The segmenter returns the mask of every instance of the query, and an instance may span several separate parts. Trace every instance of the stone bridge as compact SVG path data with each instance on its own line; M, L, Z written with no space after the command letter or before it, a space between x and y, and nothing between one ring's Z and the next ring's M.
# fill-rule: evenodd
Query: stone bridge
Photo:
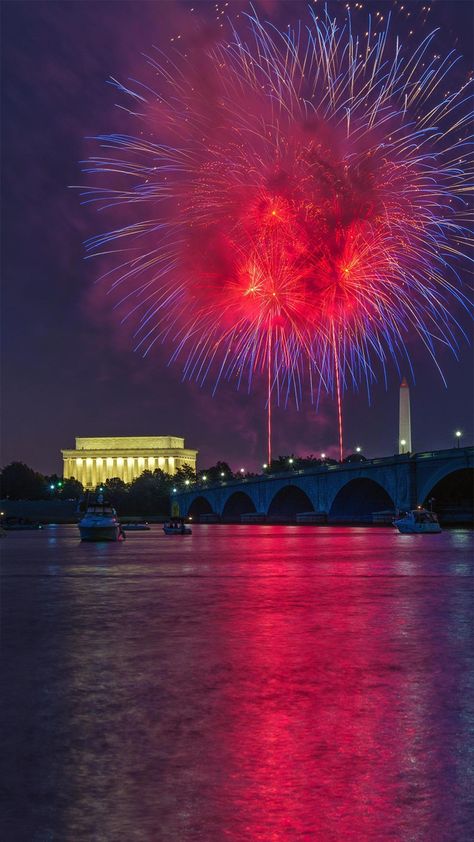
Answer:
M468 519L472 518L472 488L474 472L474 446L444 450L398 455L359 462L321 465L306 469L219 482L211 486L202 483L174 494L181 515L204 520L218 519L233 521L259 519L299 521L312 517L331 520L371 520L374 512L390 512L410 509L427 502L430 497L435 497L434 509L449 508L451 495L452 506L468 512Z

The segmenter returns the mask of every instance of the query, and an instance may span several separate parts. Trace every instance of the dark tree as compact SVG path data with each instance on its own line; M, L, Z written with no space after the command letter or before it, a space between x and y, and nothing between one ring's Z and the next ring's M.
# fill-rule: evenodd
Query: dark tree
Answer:
M131 483L128 500L128 513L142 515L169 515L169 497L172 480L172 478L161 470L158 469L153 472L149 471L145 471Z
M312 453L308 456L304 457L299 457L295 459L295 466L299 469L307 469L318 466L322 464L322 460L318 457L315 457Z
M368 460L360 453L352 453L350 454L344 458L343 462L346 463L358 463L365 462Z
M59 495L60 499L65 500L78 499L82 496L83 492L83 486L81 482L72 477L64 480L62 486L59 490Z
M222 461L218 461L215 466L211 466L210 468L199 471L198 477L198 481L201 481L204 476L206 476L206 482L210 484L218 482L226 479L230 479L234 477L234 475L228 463Z
M46 484L44 476L21 462L13 462L3 468L1 475L1 493L2 497L14 500L33 500L42 499L46 494Z
M109 478L103 485L106 499L117 511L120 515L128 511L129 486L120 479L118 478Z
M268 469L269 473L277 473L289 471L295 468L297 459L293 456L279 456L278 459L273 459ZM289 462L291 458L294 462Z
M45 481L47 487L53 485L54 485L55 489L60 487L63 483L62 479L55 473L52 475L48 475L44 477Z
M178 468L172 479L173 483L179 487L183 487L186 485L186 481L189 481L188 484L196 482L196 474L194 470L188 465L184 465L182 468Z

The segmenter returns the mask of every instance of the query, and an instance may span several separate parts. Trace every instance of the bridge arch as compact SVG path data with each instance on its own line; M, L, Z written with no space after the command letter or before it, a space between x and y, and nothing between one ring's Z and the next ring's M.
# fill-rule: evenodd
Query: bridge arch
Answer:
M448 463L443 465L435 471L429 474L420 485L418 492L418 503L420 504L428 499L429 497L434 496L433 491L436 486L451 475L458 474L464 470L470 471L474 470L472 463L468 466L462 465L453 466Z
M227 499L223 508L222 513L222 518L236 518L240 519L240 515L248 513L252 513L256 512L256 507L253 501L249 495L242 491L234 491Z
M205 514L212 514L213 510L211 505L208 499L202 495L194 498L191 503L188 509L187 514L193 517L198 517Z
M444 472L444 476L433 484L420 501L428 507L430 498L434 498L433 508L437 513L441 520L452 521L461 519L474 520L474 467L462 467L448 472Z
M347 518L352 519L366 519L374 512L388 510L395 511L394 501L386 489L377 481L364 477L359 477L350 480L341 487L335 495L328 513L329 518L341 519Z
M267 514L270 516L293 517L298 513L305 512L314 511L314 507L308 495L300 488L296 485L292 484L288 484L279 489L274 495L269 505Z

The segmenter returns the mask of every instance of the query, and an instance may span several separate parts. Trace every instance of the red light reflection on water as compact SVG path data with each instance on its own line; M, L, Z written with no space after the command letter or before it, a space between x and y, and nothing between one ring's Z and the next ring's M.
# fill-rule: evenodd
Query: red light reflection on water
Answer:
M222 783L221 800L234 810L238 826L228 830L225 838L279 842L285 840L385 840L426 838L412 829L430 825L440 789L439 774L443 750L434 738L431 714L436 701L432 681L437 675L435 630L420 613L419 578L374 576L374 533L344 530L331 537L331 558L325 557L323 576L319 566L307 567L303 576L297 566L288 564L284 535L275 530L265 540L265 572L244 578L242 608L233 618L232 632L226 633L227 657L234 665L234 681L226 700L226 750L230 774ZM341 559L347 558L355 544L355 571L341 565ZM436 588L435 601L443 598Z
M169 539L159 529L137 534L123 545L80 545L75 527L57 527L57 543L51 544L42 533L12 533L4 572L6 593L5 697L6 737L0 759L9 781L10 838L94 839L160 842L471 842L472 760L468 740L474 726L473 693L472 532L447 531L438 536L402 536L390 529L196 525L186 540Z

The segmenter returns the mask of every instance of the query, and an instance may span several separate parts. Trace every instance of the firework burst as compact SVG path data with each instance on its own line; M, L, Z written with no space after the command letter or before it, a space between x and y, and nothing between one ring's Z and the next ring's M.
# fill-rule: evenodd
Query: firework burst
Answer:
M306 379L316 400L322 388L337 394L341 459L343 454L341 395L348 385L374 381L377 363L384 371L389 358L407 357L406 340L415 333L435 362L438 343L456 350L461 329L453 314L457 304L468 306L458 278L469 240L467 191L472 183L472 148L466 133L470 118L468 83L446 94L446 81L458 57L433 55L434 32L409 52L388 26L374 37L369 20L364 36L353 33L349 16L340 24L327 13L321 20L309 9L307 25L283 33L251 14L239 32L230 25L226 39L208 46L147 56L147 81L114 82L126 102L134 134L98 136L103 151L88 160L84 171L94 174L94 184L83 193L83 202L96 203L102 210L124 205L129 219L118 228L88 240L89 254L108 254L113 266L104 277L125 320L132 324L136 348L146 355L157 342L169 343L173 360L181 360L184 376L198 381L228 379L250 387L255 372L266 376L270 459L272 396L300 399Z

